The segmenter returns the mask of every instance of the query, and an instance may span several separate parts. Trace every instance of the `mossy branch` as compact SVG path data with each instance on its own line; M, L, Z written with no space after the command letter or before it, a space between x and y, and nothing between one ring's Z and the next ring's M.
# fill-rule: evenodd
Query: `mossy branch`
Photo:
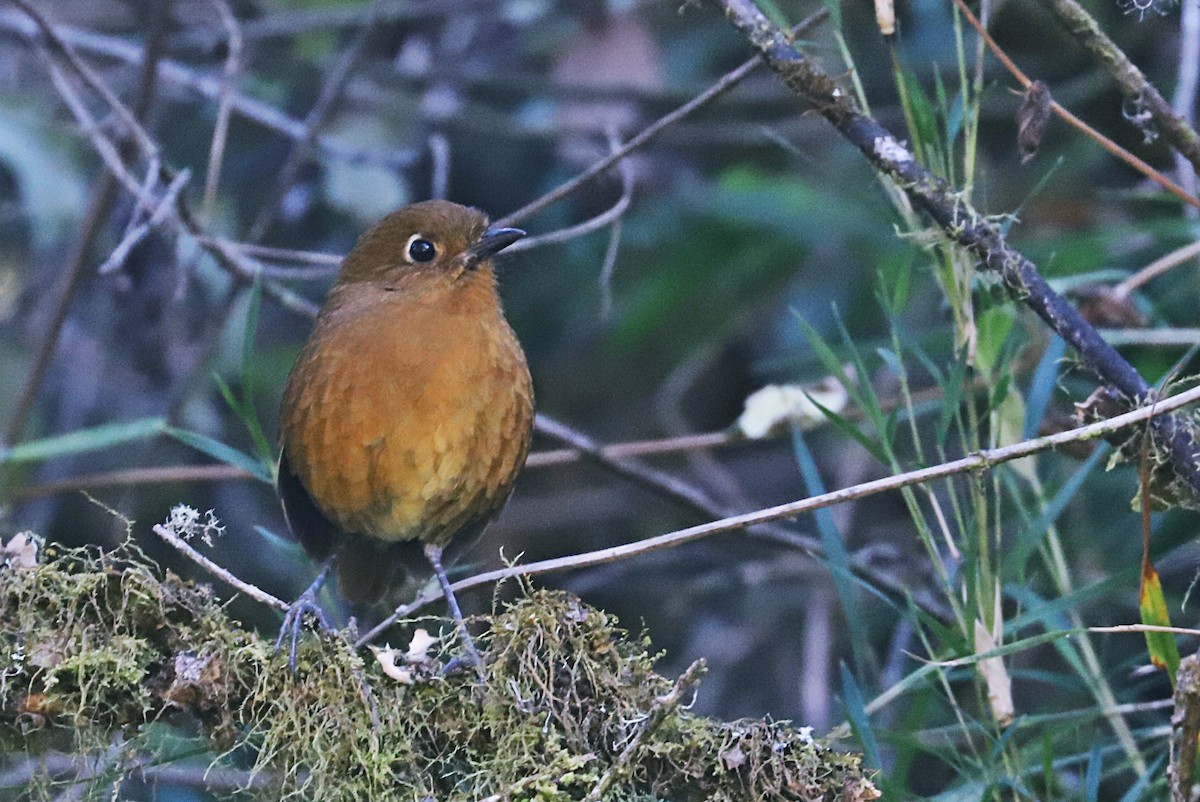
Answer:
M679 698L699 677L697 666L674 683L654 672L646 641L619 630L613 618L562 593L535 592L491 616L481 642L487 679L480 683L471 672L444 677L441 654L413 657L401 672L350 648L344 640L310 638L302 647L297 675L292 676L269 642L231 619L208 589L165 575L131 546L117 552L71 551L46 559L26 541L9 551L0 549L0 643L6 662L0 674L0 749L36 764L21 785L28 798L51 798L70 785L79 798L109 798L127 777L144 776L149 765L168 766L200 753L199 779L211 775L265 799L293 795L324 800L440 799L580 800L602 784L605 800L871 800L879 795L856 756L831 751L789 725L765 720L727 723L691 714L679 706ZM52 775L63 753L85 757L66 764L103 769ZM189 728L200 735L181 748L179 736ZM175 737L163 739L161 729L173 723Z

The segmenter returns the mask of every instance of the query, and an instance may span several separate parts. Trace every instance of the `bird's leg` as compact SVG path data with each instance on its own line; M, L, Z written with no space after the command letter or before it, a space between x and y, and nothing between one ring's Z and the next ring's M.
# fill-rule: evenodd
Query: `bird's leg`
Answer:
M307 589L291 604L287 610L274 647L275 653L280 650L285 639L290 637L288 666L292 674L296 674L297 662L297 649L305 613L311 614L317 619L319 627L325 631L332 631L334 628L326 613L317 601L317 595L327 579L334 561L331 559L326 562L317 576Z
M484 675L482 660L467 629L465 621L450 583L442 564L443 546L431 544L424 544L424 553L434 570L446 600L451 613L456 621L458 633L467 653L467 657L473 662L477 672L482 679Z

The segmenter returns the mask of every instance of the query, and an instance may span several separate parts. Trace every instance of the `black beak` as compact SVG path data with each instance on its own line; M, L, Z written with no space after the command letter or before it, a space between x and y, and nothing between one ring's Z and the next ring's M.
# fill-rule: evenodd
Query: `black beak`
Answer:
M492 256L526 236L526 231L515 228L492 228L487 230L481 239L468 250L470 263L475 263Z

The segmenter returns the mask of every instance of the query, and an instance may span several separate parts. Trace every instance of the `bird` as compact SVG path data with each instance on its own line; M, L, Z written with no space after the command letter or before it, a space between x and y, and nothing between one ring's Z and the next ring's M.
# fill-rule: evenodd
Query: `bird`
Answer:
M480 210L436 199L401 207L367 230L349 252L286 381L281 403L277 489L289 530L313 560L324 565L314 581L288 609L275 649L290 635L289 665L295 673L297 644L305 615L313 614L324 629L333 629L316 596L332 571L341 596L349 602L376 603L412 576L432 569L442 589L468 660L482 665L443 566L471 545L504 505L530 448L534 416L533 388L526 356L503 312L493 262L495 255L526 235L520 228L494 227Z

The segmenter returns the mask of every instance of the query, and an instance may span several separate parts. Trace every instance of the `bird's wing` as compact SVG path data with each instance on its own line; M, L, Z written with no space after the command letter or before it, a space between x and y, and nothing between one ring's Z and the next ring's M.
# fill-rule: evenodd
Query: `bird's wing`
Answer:
M292 471L286 449L281 454L278 469L277 489L282 505L288 528L314 560L323 561L329 558L337 548L341 532L320 510L299 477Z

